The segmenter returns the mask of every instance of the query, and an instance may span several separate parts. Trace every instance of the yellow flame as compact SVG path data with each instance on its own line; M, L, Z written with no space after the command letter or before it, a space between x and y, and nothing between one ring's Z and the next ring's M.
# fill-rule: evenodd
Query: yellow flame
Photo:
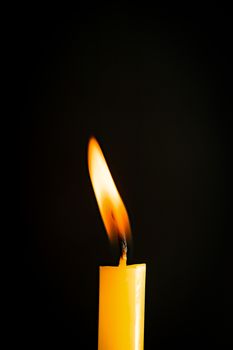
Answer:
M93 137L89 140L88 149L88 164L89 172L92 184L98 205L106 230L110 239L112 240L116 239L118 234L122 237L129 238L131 230L129 220L126 209L117 189L110 172L103 154L99 145L96 139Z

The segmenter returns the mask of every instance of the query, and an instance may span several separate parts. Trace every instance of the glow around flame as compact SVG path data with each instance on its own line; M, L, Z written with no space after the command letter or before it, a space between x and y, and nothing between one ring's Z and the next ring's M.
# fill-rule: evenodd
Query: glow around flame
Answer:
M89 140L88 149L88 164L89 172L94 191L100 212L107 232L110 239L115 240L119 235L123 238L129 238L131 230L129 220L126 209L117 189L114 182L101 149L96 139L93 137Z

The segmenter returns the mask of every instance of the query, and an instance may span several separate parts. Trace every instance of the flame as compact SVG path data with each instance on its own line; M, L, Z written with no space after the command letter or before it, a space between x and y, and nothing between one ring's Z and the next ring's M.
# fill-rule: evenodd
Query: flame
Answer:
M110 240L115 240L119 236L126 239L130 237L130 224L126 209L117 189L110 172L103 154L101 149L96 139L93 137L89 140L88 149L88 165L90 177L100 212L107 232Z

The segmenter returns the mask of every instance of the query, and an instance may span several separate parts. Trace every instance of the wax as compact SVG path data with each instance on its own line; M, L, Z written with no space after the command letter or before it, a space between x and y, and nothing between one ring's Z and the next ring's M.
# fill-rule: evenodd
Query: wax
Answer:
M99 286L99 318L98 341L98 350L143 350L144 346L144 318L145 288L146 264L126 265L126 261L121 259L119 266L101 266L99 270L100 275Z

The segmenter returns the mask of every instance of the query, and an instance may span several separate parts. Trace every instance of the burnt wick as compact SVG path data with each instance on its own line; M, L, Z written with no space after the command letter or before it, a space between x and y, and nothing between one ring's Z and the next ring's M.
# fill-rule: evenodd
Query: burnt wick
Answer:
M127 246L127 242L125 238L126 237L119 236L120 252L120 254L121 258L126 259L127 259L127 250L128 250Z
M120 257L126 260L127 260L127 252L128 248L127 247L127 243L126 239L123 235L118 232L117 232L120 248ZM117 229L117 225L114 213L111 209L111 216L114 223Z

